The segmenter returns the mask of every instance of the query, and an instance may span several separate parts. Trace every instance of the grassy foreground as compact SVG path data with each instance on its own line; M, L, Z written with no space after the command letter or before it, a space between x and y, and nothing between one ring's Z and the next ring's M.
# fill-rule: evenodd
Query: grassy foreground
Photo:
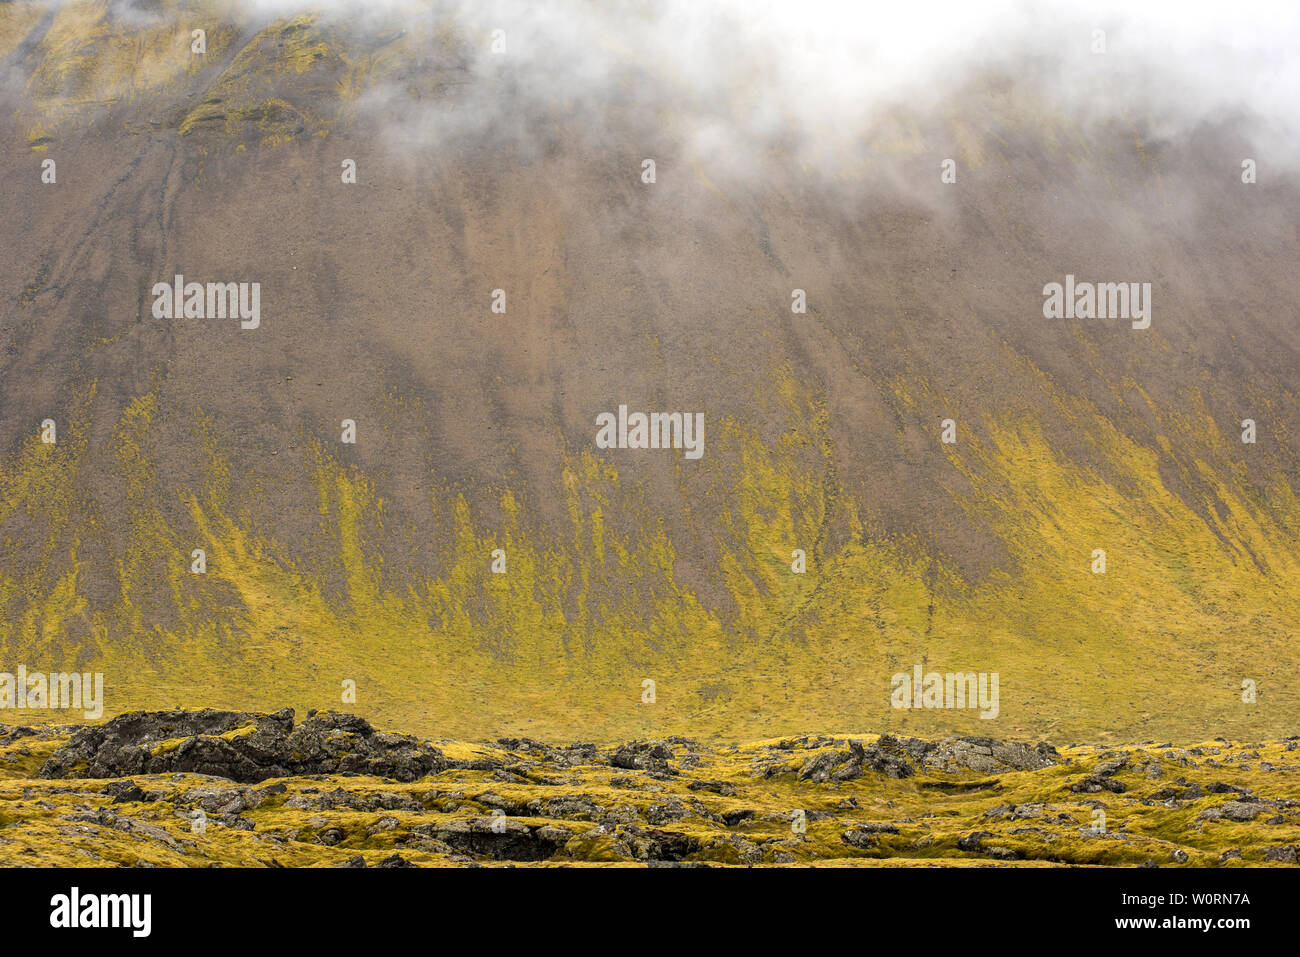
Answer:
M874 735L822 735L727 746L703 745L684 738L601 747L583 744L554 747L520 738L489 743L435 742L448 767L413 781L354 775L299 775L244 784L196 773L141 774L108 779L41 778L41 769L77 729L68 725L0 731L0 863L6 866L288 866L665 865L800 866L944 865L1295 866L1300 837L1300 754L1300 739L1062 748L1009 746L978 737L927 742ZM178 741L151 743L155 755L176 751Z

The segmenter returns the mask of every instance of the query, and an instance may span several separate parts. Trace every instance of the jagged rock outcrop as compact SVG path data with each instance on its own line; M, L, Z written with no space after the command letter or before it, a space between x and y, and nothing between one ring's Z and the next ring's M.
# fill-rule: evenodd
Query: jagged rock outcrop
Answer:
M798 779L817 782L854 780L867 770L895 778L904 778L916 774L917 766L952 771L965 769L982 773L1012 770L1035 770L1052 766L1059 758L1056 748L1044 743L1033 746L1016 742L1001 742L985 737L946 738L936 743L915 738L899 738L884 733L870 745L850 740L848 750L835 752L823 751L809 758L799 770Z
M40 768L41 778L100 778L172 772L200 773L246 783L304 774L366 774L412 781L445 768L449 764L440 749L409 736L377 731L362 718L333 712L310 712L307 720L296 726L292 708L269 714L206 710L201 711L135 712L117 717L101 726L82 728Z

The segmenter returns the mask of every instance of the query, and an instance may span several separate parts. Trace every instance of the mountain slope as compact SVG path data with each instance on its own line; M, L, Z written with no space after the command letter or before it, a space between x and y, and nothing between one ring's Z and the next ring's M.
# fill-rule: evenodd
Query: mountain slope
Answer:
M1297 185L1283 175L1240 183L1251 127L1236 116L1168 136L1139 115L1087 120L1059 114L1026 71L972 76L953 101L891 106L866 117L850 162L811 169L794 133L759 154L702 158L670 94L684 82L631 55L601 108L537 84L527 62L485 56L486 35L454 16L352 25L310 13L257 19L216 5L12 4L3 6L5 224L0 412L0 644L6 669L103 671L109 715L140 707L338 707L344 680L357 683L348 709L416 733L593 737L682 733L735 740L833 727L1126 739L1278 735L1295 727L1297 533ZM1043 286L1066 278L1152 283L1152 324L1043 318ZM596 416L619 409L704 413L705 454L597 448ZM891 708L891 675L928 670L999 673L1000 713ZM155 319L152 287L174 278L262 284L259 328L230 319ZM205 25L207 53L190 52L192 25ZM41 160L57 160L57 183L41 184ZM793 289L807 292L807 314L791 313ZM959 179L942 184L939 164L952 157ZM1244 418L1257 422L1258 442L1240 442ZM193 549L206 551L206 574L190 573ZM942 420L955 419L957 443L941 443ZM656 158L656 182L641 181L644 157ZM40 441L43 420L55 420L57 443ZM793 550L807 552L807 573L792 573Z

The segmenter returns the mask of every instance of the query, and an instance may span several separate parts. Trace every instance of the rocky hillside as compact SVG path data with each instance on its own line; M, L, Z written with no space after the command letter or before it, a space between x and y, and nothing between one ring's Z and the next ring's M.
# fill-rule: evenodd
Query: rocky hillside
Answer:
M205 705L241 710L342 707L409 733L550 738L748 740L833 728L1063 740L1271 739L1295 732L1300 661L1300 355L1293 323L1300 296L1300 189L1285 165L1259 153L1254 117L1227 110L1193 126L1168 124L1127 96L1122 53L1093 59L1074 109L1056 101L1041 58L959 73L942 95L875 102L846 128L789 123L752 95L760 68L707 87L636 38L653 5L573 4L583 43L560 47L546 19L506 16L516 5L437 4L347 18L284 2L0 2L0 200L6 237L0 261L0 670L103 673L105 714ZM998 714L891 707L891 676L914 668L1001 676ZM1045 317L1043 288L1066 279L1151 283L1151 323ZM601 447L596 421L620 408L703 415L703 453ZM257 324L160 308L155 286L185 282L260 284ZM890 849L923 840L921 818L880 839ZM740 764L789 754L771 746L711 757ZM708 150L711 129L759 131ZM740 25L723 48L739 58L754 38ZM1243 157L1259 158L1258 182L1241 182ZM1070 836L1071 848L1121 846ZM846 812L815 832L853 825ZM50 721L38 708L10 720Z
M718 747L679 737L601 747L587 742L559 746L518 738L489 743L431 742L380 732L353 715L319 712L297 724L288 710L273 714L204 711L127 714L98 727L7 727L0 737L0 861L12 865L248 866L715 865L1051 865L1190 866L1295 865L1300 847L1300 740L1055 748L970 737L930 741L886 735L818 735Z

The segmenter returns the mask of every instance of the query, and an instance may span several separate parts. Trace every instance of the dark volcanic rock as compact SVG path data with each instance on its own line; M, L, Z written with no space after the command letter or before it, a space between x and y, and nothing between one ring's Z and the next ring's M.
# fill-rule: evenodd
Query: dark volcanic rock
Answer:
M449 764L439 749L411 737L375 731L363 718L332 712L316 712L296 728L291 708L272 714L213 711L137 712L117 717L103 725L79 729L66 746L53 754L40 771L41 778L101 778L176 772L202 773L245 783L301 774L364 774L409 781L443 770Z
M1231 801L1222 805L1219 809L1223 817L1233 821L1240 822L1250 821L1260 814L1263 809L1261 806L1237 801Z
M490 821L454 821L429 830L432 835L449 846L463 853L500 860L523 861L540 861L552 858L572 836L570 832L553 826L529 825L506 818L498 818Z
M680 772L669 763L673 756L672 747L662 742L650 741L648 742L633 742L619 746L610 758L610 766L628 770L643 770L655 773L675 776Z
M1096 793L1104 790L1116 793L1122 793L1126 790L1123 784L1111 777L1106 777L1091 775L1071 784L1070 791L1078 793Z
M861 849L871 849L877 847L880 839L874 834L859 828L852 828L843 833L841 839L844 844Z
M894 823L879 821L867 821L856 824L857 829L867 833L873 833L878 834L882 833L895 834L899 833L898 827Z
M1122 783L1115 779L1114 774L1128 766L1127 759L1122 757L1101 762L1096 765L1092 774L1070 785L1070 790L1076 793L1095 793L1105 790L1115 793L1124 793L1126 789Z
M699 839L689 835L671 831L652 828L643 829L636 826L628 826L625 832L626 839L633 852L634 856L641 860L657 862L662 861L679 861L688 855L701 849Z
M826 751L807 759L798 773L798 780L809 780L820 783L830 780L847 781L861 776L866 769L894 778L906 778L916 773L908 759L910 753L904 743L885 733L876 742L864 747L860 742L850 741L848 751Z

